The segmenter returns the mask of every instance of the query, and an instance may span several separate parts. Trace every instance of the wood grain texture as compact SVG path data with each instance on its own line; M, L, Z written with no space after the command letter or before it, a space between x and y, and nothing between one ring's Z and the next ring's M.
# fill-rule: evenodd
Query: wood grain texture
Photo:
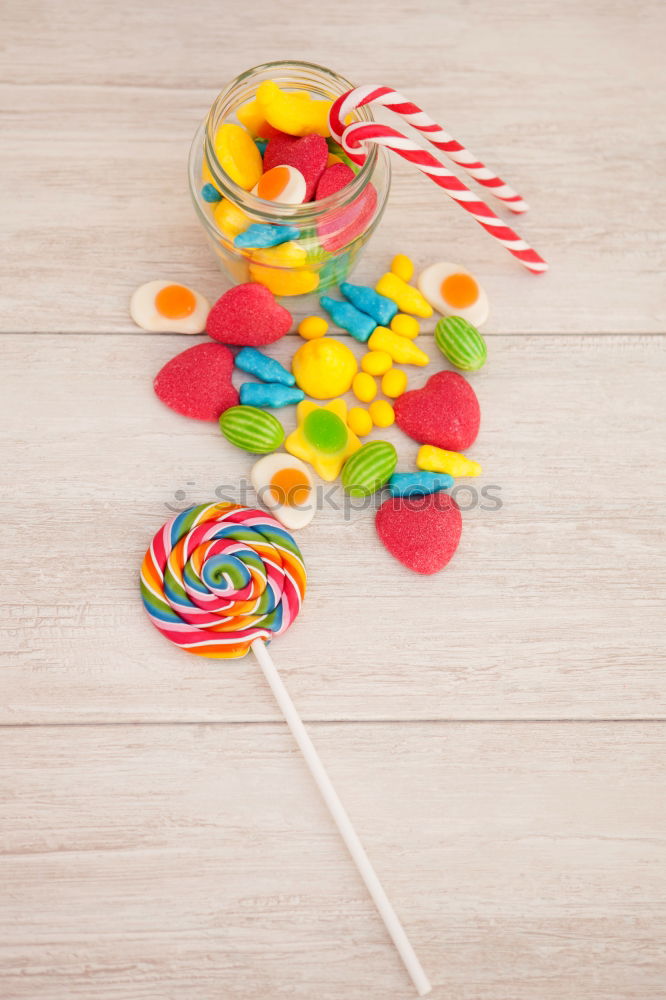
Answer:
M13 271L0 307L0 328L17 331L129 332L127 301L138 282L166 276L186 280L214 298L224 287L188 199L185 167L191 137L218 89L237 73L260 61L291 56L323 61L358 82L383 81L402 88L525 194L533 209L515 225L551 262L551 274L539 280L528 274L427 180L405 165L397 163L391 198L383 223L357 273L361 279L374 280L397 249L412 253L420 266L439 258L458 260L478 272L494 305L489 333L662 332L666 313L664 288L666 199L656 177L665 153L661 127L665 76L661 49L666 7L656 0L642 4L640 19L628 3L528 2L512 8L487 2L411 3L389 16L384 3L343 0L316 25L306 0L292 2L287 26L276 30L273 3L255 0L251 21L210 0L197 5L196 15L187 5L137 7L126 0L110 5L68 0L53 19L45 1L8 4L1 69L0 105L4 110L2 219L14 256L24 265Z
M412 996L405 976L283 726L143 726L22 728L3 732L1 870L4 897L0 946L0 991L5 1000L89 1000L100 997L139 1000L216 1000L220 997L374 1000ZM653 792L666 776L664 729L650 725L316 725L314 738L406 926L439 995L465 1000L661 1000L666 967L665 802Z
M487 368L473 378L484 413L482 432L470 454L484 465L484 477L467 483L477 491L491 486L502 507L482 495L466 513L461 549L443 575L420 578L393 561L374 536L374 506L350 509L339 486L322 487L322 510L300 536L311 587L300 619L275 649L299 709L309 718L331 719L664 717L662 505L665 485L659 414L663 415L664 339L593 337L585 338L493 338ZM4 579L8 629L0 717L5 722L138 720L275 719L277 714L257 668L247 660L221 664L187 656L167 643L146 621L137 592L137 571L150 538L172 512L215 497L254 500L238 486L249 474L253 458L227 444L214 424L189 421L166 409L151 392L152 374L193 339L155 335L4 337L6 383L0 412L14 473L3 489L3 561L17 571ZM395 428L383 435L395 441L404 470L411 467L418 447ZM286 362L294 346L284 340L270 351ZM421 385L439 361L431 369L410 371L410 385ZM455 493L464 509L474 497L463 488ZM292 408L279 413L288 430L295 422ZM434 360L438 355L430 337L422 340Z
M213 426L184 421L157 403L149 382L166 359L196 341L136 333L126 313L130 293L142 281L165 276L186 281L213 299L225 288L189 203L185 167L193 132L222 84L253 64L276 58L312 58L360 82L388 82L418 101L526 196L533 209L515 225L552 263L548 277L530 277L423 177L396 163L389 207L356 275L373 282L397 249L423 264L454 259L477 272L491 298L488 367L474 378L485 420L473 456L485 466L479 486L499 486L501 510L468 509L460 552L445 573L426 581L401 570L375 540L371 511L335 510L335 494L301 537L312 585L299 622L274 649L291 694L310 724L313 738L434 983L434 998L470 1000L664 1000L666 976L664 753L664 338L665 317L666 199L662 185L666 7L660 0L527 0L410 0L398 7L375 0L288 4L155 3L7 0L0 11L1 220L6 246L0 262L0 425L3 442L0 703L0 996L5 1000L407 1000L410 987L253 663L200 661L173 650L146 622L137 597L137 569L149 537L174 508L235 492L252 459L227 445ZM407 469L417 447L390 431ZM272 353L286 361L294 346L284 341Z

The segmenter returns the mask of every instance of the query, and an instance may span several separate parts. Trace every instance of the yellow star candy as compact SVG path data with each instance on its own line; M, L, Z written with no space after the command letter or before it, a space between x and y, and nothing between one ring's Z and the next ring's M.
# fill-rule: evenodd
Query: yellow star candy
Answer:
M306 400L298 404L297 411L298 426L286 439L284 446L288 453L309 463L323 480L331 482L338 476L346 459L361 447L360 439L346 426L347 406L344 400L336 399L323 406Z

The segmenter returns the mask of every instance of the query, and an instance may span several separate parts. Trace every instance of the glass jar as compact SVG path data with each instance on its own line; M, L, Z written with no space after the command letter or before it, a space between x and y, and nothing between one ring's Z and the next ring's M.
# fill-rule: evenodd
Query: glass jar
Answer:
M236 184L222 169L215 153L215 135L222 123L237 123L236 110L254 98L257 89L264 80L272 80L283 90L301 90L319 98L334 99L353 87L352 83L325 68L311 63L279 61L255 67L237 77L219 94L194 138L189 158L189 184L196 211L221 268L236 283L258 280L277 295L304 295L325 290L346 280L383 215L390 184L389 154L382 148L372 144L362 167L351 166L357 173L345 188L324 199L296 206L280 205L262 199ZM292 238L269 249L240 249L234 245L234 238L252 222L292 228ZM203 197L204 185L215 188L223 200L210 203ZM355 119L373 121L371 112L365 107L355 111Z

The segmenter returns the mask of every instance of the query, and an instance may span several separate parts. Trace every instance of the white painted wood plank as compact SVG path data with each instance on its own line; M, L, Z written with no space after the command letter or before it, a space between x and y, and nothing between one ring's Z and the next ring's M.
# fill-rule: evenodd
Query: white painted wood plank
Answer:
M191 210L184 170L191 136L218 89L238 72L259 61L293 55L328 62L357 82L380 81L400 86L516 186L532 204L532 212L515 223L552 263L550 276L538 280L529 275L423 177L398 164L389 210L358 274L364 281L376 278L396 249L412 252L420 266L439 258L459 260L476 271L490 293L493 309L489 332L663 332L666 200L656 177L664 155L661 126L664 65L661 49L666 9L660 2L642 3L640 18L628 3L562 3L546 0L517 5L414 3L390 16L379 0L361 4L344 0L314 24L310 3L295 0L283 25L276 24L272 2L256 0L252 17L205 0L196 7L129 4L128 0L89 13L82 0L69 0L53 18L47 4L12 0L7 6L2 97L4 112L2 219L12 250L5 300L0 306L0 329L25 331L128 331L127 300L138 282L167 275L188 281L215 297L224 287Z
M0 732L3 779L0 938L0 991L7 1000L181 1000L215 1000L219 997L376 1000L414 995L284 728L275 725L18 728ZM314 738L406 926L440 996L484 1000L661 1000L666 969L664 847L665 803L654 791L664 783L664 727L651 725L424 724L396 726L346 724L313 726Z
M310 526L298 535L309 569L310 590L299 622L274 647L296 704L308 719L664 717L663 600L664 596L662 451L664 342L663 338L496 338L492 340L488 367L473 378L483 409L483 430L470 454L484 465L484 476L472 486L497 486L501 510L467 509L461 547L446 572L430 579L410 574L390 557L375 538L372 509L345 512L340 488ZM62 337L6 337L0 421L11 471L3 483L3 601L7 626L0 719L8 723L41 721L275 719L277 714L256 667L249 661L221 663L188 656L171 646L147 622L140 603L136 577L147 543L172 510L221 496L244 499L237 489L253 460L225 442L215 425L186 420L166 409L152 394L151 377L164 362L193 339L157 336ZM410 468L418 446L392 428L403 470ZM272 351L287 362L294 345L283 340ZM431 370L410 374L411 386L421 385ZM293 426L293 412L283 411L286 428ZM458 493L462 506L469 507L470 495ZM423 344L435 355L430 337Z

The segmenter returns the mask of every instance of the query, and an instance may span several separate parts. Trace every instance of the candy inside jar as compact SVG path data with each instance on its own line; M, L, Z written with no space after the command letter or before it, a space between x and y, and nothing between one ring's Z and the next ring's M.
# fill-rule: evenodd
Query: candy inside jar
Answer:
M346 280L383 215L390 184L390 164L385 150L373 145L362 165L353 164L330 135L327 116L333 99L348 91L352 85L326 68L307 63L278 61L251 69L234 80L220 93L194 138L189 163L189 184L197 212L221 267L236 284L255 280L280 297L319 293ZM364 107L353 114L360 120L371 121L371 113Z

